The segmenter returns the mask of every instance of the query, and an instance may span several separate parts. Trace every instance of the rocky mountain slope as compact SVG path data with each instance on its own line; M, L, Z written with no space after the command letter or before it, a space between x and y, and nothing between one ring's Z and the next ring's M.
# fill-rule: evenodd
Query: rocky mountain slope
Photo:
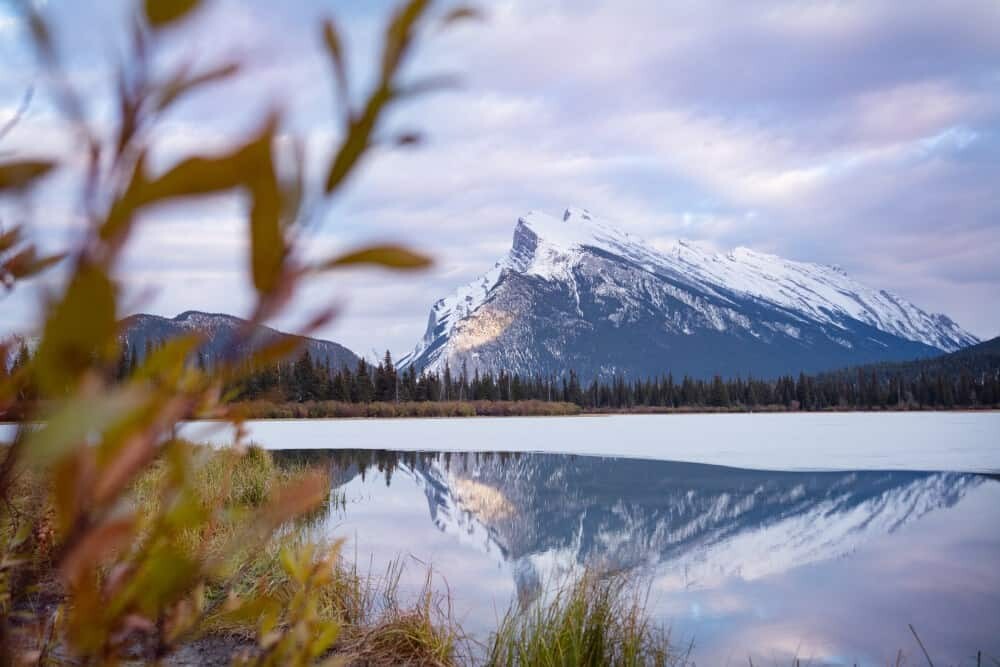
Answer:
M699 376L750 374L761 376L814 371L874 361L912 359L950 352L979 342L945 315L928 313L897 295L863 285L836 267L794 261L740 247L722 255L681 240L666 250L657 249L582 210L568 209L559 219L536 211L517 220L511 250L486 274L433 305L424 337L403 361L420 369L442 370L447 363L456 373L464 364L468 371L562 374L572 368L584 377L623 375L640 377L669 372Z
M128 317L123 322L124 347L128 350L135 349L140 359L148 344L154 345L173 337L193 332L204 334L207 340L201 350L204 359L209 364L225 355L238 331L246 324L245 320L231 315L206 313L197 311L187 311L171 319L151 314L139 314ZM331 368L338 369L345 365L352 368L357 364L359 357L349 349L334 342L310 338L303 338L301 348L308 351L313 358L330 364ZM248 341L237 348L236 355L248 354L250 350L279 338L292 336L265 326L258 326Z

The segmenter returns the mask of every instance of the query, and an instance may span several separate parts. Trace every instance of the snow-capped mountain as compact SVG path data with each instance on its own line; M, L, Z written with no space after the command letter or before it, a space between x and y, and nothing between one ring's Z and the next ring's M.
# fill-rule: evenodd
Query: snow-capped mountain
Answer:
M953 351L978 341L945 315L928 313L893 293L864 286L836 267L794 261L740 247L721 255L682 240L663 251L581 209L569 209L559 218L534 211L517 220L511 250L484 275L433 305L424 337L403 361L420 369L442 370L447 363L455 372L464 364L468 370L561 374L572 368L583 376L623 374L640 377L669 372L699 376L795 373L871 361L907 359Z
M246 325L246 320L231 315L207 313L196 311L187 311L171 319L151 314L139 314L128 317L122 323L123 344L126 350L135 350L141 359L148 343L154 345L177 336L194 332L204 335L206 340L200 351L206 362L210 363L230 353L230 344L239 331ZM352 368L357 364L359 357L344 346L325 340L304 338L300 347L304 350L308 350L312 358L338 369L345 365ZM246 355L254 348L290 335L265 326L258 326L248 340L236 351L236 355Z

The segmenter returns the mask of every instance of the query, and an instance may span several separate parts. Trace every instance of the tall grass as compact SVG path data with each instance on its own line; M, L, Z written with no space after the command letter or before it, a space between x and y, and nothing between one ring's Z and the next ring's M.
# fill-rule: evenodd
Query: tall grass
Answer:
M187 543L192 552L199 549L217 553L228 561L220 577L209 582L204 594L210 609L201 627L202 634L235 637L250 643L257 632L258 617L230 613L227 596L248 599L266 597L287 605L301 588L283 565L283 554L298 552L312 544L317 554L328 553L333 545L312 539L311 521L335 504L343 503L343 496L332 489L326 504L312 514L298 518L261 547L224 550L246 513L271 501L272 491L309 470L306 464L296 461L275 462L271 452L252 446L244 450L202 448L194 485L202 503L221 502L229 511L225 520L215 523L211 532L190 533ZM429 569L423 587L412 600L401 595L398 587L405 566L400 558L390 563L383 574L358 572L357 560L340 556L318 590L313 591L319 619L336 622L341 631L333 651L351 663L376 667L401 664L451 666L468 654L466 637L452 615L449 595L435 593ZM154 517L161 500L158 491L167 469L157 464L136 481L131 496L141 516Z
M600 575L589 571L579 578L557 587L524 606L512 605L501 620L489 643L486 663L492 667L563 667L615 665L625 667L683 665L687 657L672 652L668 633L652 624L647 613L644 594L634 581L621 574Z

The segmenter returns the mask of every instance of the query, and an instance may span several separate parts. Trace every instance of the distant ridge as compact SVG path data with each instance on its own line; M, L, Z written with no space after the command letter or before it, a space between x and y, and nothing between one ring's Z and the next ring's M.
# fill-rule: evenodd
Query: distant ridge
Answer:
M122 322L122 332L123 344L127 350L136 350L140 358L148 344L155 344L186 333L197 332L205 336L207 340L200 351L206 362L211 363L222 359L229 349L237 331L246 324L246 320L232 315L188 310L172 318L149 314L138 314L127 317ZM349 349L337 343L325 340L302 337L302 349L307 350L313 359L339 370L343 365L352 368L358 363L359 357ZM254 349L277 339L292 338L292 335L258 324L249 340L236 350L237 356L248 355Z
M867 375L874 372L879 378L901 377L906 380L914 380L922 373L932 377L940 376L952 378L958 378L964 374L977 377L984 373L994 376L1000 372L1000 336L958 351L934 357L893 362L873 363L820 374L820 377L846 373L852 376L860 372Z

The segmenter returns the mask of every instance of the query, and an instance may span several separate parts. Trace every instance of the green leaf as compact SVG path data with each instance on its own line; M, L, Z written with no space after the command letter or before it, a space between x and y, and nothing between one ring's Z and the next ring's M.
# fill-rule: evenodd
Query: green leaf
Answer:
M55 163L50 161L20 161L0 165L0 192L7 190L22 191L35 184L37 180L43 177L53 170Z
M202 0L144 0L144 6L146 18L152 27L159 29L182 19L200 6Z
M327 261L320 266L319 270L329 270L358 265L375 265L398 270L407 270L422 269L428 267L432 264L432 260L426 256L399 245L388 244L365 247L342 255Z

